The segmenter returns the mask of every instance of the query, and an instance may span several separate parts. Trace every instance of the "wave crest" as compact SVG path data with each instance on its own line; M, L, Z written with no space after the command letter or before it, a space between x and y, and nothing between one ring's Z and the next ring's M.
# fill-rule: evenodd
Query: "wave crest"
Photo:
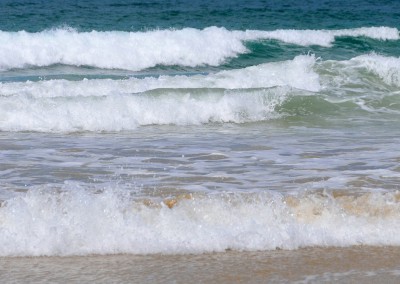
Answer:
M45 187L32 189L26 193L8 200L0 208L0 256L74 255L130 253L138 254L161 253L171 254L215 252L229 249L238 250L250 250L296 249L302 247L321 246L382 245L400 245L400 229L398 221L400 205L398 193L368 193L351 196L339 192L330 194L316 192L307 194L287 195L270 192L247 194L230 194L212 195L186 194L165 199L132 199L128 192L109 189L92 193L74 184L67 184L68 190L55 191Z
M61 64L77 66L88 66L109 69L123 69L137 71L160 65L174 65L195 67L204 65L217 66L229 59L249 51L244 45L244 41L265 40L275 40L298 45L318 45L328 47L333 43L336 37L346 36L355 37L363 36L379 40L399 40L399 32L396 28L382 27L377 27L337 30L286 30L264 31L255 30L239 31L230 31L224 28L210 27L202 30L190 28L178 30L159 30L144 32L125 32L117 31L101 32L97 31L87 32L78 32L69 28L49 30L37 33L29 33L24 31L14 32L8 32L0 31L0 70L7 70L17 68L50 66L56 64Z

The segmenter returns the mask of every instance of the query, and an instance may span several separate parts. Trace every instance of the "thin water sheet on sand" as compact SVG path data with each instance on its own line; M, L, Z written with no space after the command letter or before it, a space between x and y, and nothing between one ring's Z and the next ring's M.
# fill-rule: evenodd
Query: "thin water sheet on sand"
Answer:
M258 252L240 252L228 251L224 253L219 253L192 255L120 255L69 257L34 257L0 258L0 273L3 283L27 282L34 283L59 283L63 282L74 283L91 282L102 283L183 283L193 282L198 283L236 283L240 282L255 283L282 283L286 282L303 283L339 282L346 283L398 283L400 275L400 247L381 247L357 246L346 248L309 248L292 251L282 250Z

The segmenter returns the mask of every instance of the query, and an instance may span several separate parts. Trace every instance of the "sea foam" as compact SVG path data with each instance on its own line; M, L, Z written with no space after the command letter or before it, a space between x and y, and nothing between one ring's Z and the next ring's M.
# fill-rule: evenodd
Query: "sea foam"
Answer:
M188 194L167 199L135 199L127 192L116 189L98 190L92 193L78 185L66 184L64 189L52 190L50 185L33 188L28 192L5 201L0 208L0 256L77 255L127 253L140 254L163 253L167 254L200 253L233 250L255 250L294 249L313 246L389 245L400 245L399 204L398 193L369 193L353 196L340 194L312 193L292 195L285 195L275 192L244 194L218 194L210 195Z
M224 28L210 27L201 30L190 28L178 30L158 30L143 32L127 32L115 31L101 32L97 31L85 32L79 32L70 28L48 30L36 33L29 33L24 31L14 32L0 31L0 70L31 67L40 67L61 64L77 66L87 66L110 69L123 69L135 71L141 70L159 65L199 66L204 65L218 66L227 60L249 51L245 45L245 41L268 40L277 40L288 43L305 46L310 45L331 46L336 37L348 36L353 37L363 36L379 40L399 40L399 32L396 28L384 27L374 27L338 30L286 30L264 31L257 30L237 31L230 31Z
M397 97L399 93L398 87L400 86L400 58L398 57L380 55L376 53L371 53L357 56L349 60L340 61L330 60L322 62L315 69L319 76L321 85L323 89L328 89L337 94L336 98L332 97L333 100L357 100L358 102L365 101L374 101L374 104L387 108L399 110Z
M327 47L330 47L337 37L365 37L378 40L400 40L399 30L395 28L383 27L364 27L362 28L336 30L285 30L265 31L249 30L243 33L243 40L273 39L288 43L304 46L315 45Z
M0 83L0 131L74 132L79 131L110 131L133 130L140 126L173 124L178 125L196 125L208 123L241 123L263 121L299 114L326 114L325 111L346 107L343 103L348 102L347 107L353 107L353 111L362 110L374 113L390 113L396 115L400 112L398 101L399 71L399 58L372 54L368 54L342 61L322 61L311 55L296 56L293 60L263 64L235 70L228 70L202 75L184 75L134 78L120 80L104 79L86 79L78 81L56 80Z
M379 77L387 84L396 86L400 86L400 57L388 57L376 54L377 53L371 53L373 54L364 55L353 58L350 63L352 63L366 69Z
M296 89L311 92L320 90L318 75L312 69L316 60L314 56L298 56L292 60L275 63L268 63L237 70L223 71L210 75L149 77L141 79L135 78L123 80L100 79L76 81L59 80L5 83L0 84L0 131L32 131L55 132L88 131L108 131L131 130L143 125L160 124L194 125L212 122L233 122L238 123L267 120L278 116L274 108L283 102L292 89Z
M140 126L151 125L164 125L168 124L181 125L197 125L207 123L239 123L268 120L279 116L275 111L275 107L281 104L286 98L286 89L239 91L234 92L214 90L184 90L180 92L172 90L163 90L161 94L144 93L140 94L120 94L112 96L94 97L82 97L34 98L24 95L16 97L6 97L0 99L0 130L5 131L73 132L80 131L113 131L132 130Z

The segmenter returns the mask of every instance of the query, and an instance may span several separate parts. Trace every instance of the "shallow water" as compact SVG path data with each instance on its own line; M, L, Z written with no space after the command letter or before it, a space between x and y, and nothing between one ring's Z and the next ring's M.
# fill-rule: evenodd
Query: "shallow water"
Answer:
M191 255L115 255L101 256L33 258L0 258L0 272L3 283L24 282L36 283L63 282L67 281L71 283L86 282L105 283L109 282L124 283L128 282L135 283L151 282L156 283L186 283L191 280L200 283L216 282L221 283L255 283L259 282L278 283L319 283L323 282L368 283L375 283L379 281L386 283L397 283L400 272L399 253L398 247L353 247L349 248L311 248L292 251L237 252Z
M1 255L63 255L95 253L181 253L223 251L227 249L247 250L284 248L289 249L318 245L336 246L364 244L369 245L397 245L399 198L399 156L394 156L400 143L395 129L389 133L381 122L371 122L355 128L355 124L305 127L297 122L277 122L243 125L228 124L224 125L187 127L169 126L148 126L134 132L63 134L15 133L1 136L3 179L1 218L3 226L2 241L6 245L2 249ZM105 242L106 236L114 240Z
M360 282L395 281L399 274L398 249L400 242L400 151L400 98L399 4L390 0L375 4L365 1L284 1L235 1L203 2L159 1L130 3L119 0L78 3L71 1L1 1L0 6L0 210L0 274L9 281L184 282L289 282Z

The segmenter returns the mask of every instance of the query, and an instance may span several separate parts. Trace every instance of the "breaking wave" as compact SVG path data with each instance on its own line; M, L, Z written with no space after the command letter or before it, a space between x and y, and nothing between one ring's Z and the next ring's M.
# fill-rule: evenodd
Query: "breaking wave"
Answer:
M359 111L378 113L400 114L399 78L400 70L399 58L368 54L344 61L323 61L311 55L296 56L293 60L258 65L245 68L200 75L185 75L132 78L120 80L104 79L86 79L78 81L58 80L0 83L0 131L11 131L70 132L83 131L111 131L132 130L144 125L196 125L208 123L241 123L265 121L293 116L302 116L312 114L323 116L335 112L336 117L345 117Z
M164 199L135 199L129 193L117 190L87 191L78 186L67 190L53 190L45 185L5 201L0 208L0 256L76 255L129 253L138 254L160 253L171 254L215 252L229 250L255 250L296 249L301 247L320 246L383 245L400 245L400 228L399 224L400 200L398 193L368 193L356 195L317 192L292 195L270 192L246 194L239 193L206 195L196 194L185 194Z
M190 28L178 30L158 30L143 32L123 32L119 31L101 32L97 31L87 32L79 32L70 28L48 30L36 33L29 33L24 31L14 32L0 31L0 70L6 70L18 68L50 66L56 64L79 66L88 66L109 69L123 69L137 71L160 65L174 65L195 67L203 65L218 66L230 58L249 52L244 43L248 41L267 40L276 40L292 44L305 46L316 45L327 47L331 46L336 37L366 37L378 40L399 40L399 32L396 28L384 27L371 27L337 30L286 30L264 31L257 30L237 31L230 31L224 28L210 27L202 30Z

